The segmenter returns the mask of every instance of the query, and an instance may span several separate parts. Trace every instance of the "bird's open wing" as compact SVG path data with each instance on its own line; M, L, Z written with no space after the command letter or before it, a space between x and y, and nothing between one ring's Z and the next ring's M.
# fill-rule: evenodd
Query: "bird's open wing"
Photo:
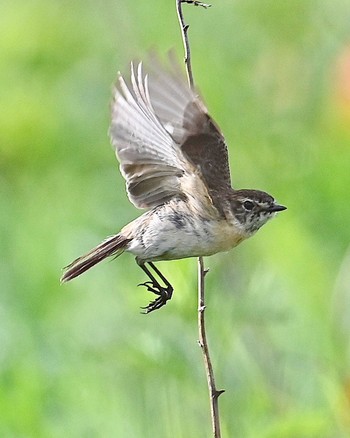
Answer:
M186 196L188 191L198 187L198 192L208 191L214 204L217 194L223 187L230 186L230 178L227 149L222 135L214 122L207 113L206 108L196 93L189 88L185 77L176 63L172 62L170 68L165 68L153 57L149 75L144 75L141 62L136 69L131 66L131 81L129 85L119 76L119 85L115 91L110 132L111 140L119 160L122 173L126 180L128 195L136 207L145 208L158 205L176 196Z

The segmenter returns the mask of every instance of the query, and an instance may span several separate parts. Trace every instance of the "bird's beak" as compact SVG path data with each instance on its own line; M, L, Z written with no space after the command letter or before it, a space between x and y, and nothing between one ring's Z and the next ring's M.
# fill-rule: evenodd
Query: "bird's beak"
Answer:
M270 212L277 212L282 211L287 209L288 208L282 205L275 204L268 208L269 213Z

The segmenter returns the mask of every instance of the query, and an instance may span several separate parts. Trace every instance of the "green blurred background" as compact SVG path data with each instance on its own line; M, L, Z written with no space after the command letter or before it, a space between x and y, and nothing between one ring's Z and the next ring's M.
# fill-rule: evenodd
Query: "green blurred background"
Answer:
M163 53L174 46L181 58L182 48L174 1L2 0L0 22L0 239L1 243L0 356L0 437L126 437L199 438L211 436L207 390L200 351L197 345L196 259L159 264L175 287L174 298L167 307L146 317L138 312L152 297L143 289L135 286L146 278L128 254L113 262L105 262L73 282L60 287L61 268L141 213L128 202L123 181L107 137L111 88L118 70L127 71L129 59L144 57L153 46ZM207 277L207 324L218 386L227 390L220 400L223 437L256 438L350 437L350 199L350 4L348 0L216 0L211 10L184 6L190 33L195 79L215 120L220 124L229 145L234 187L258 188L270 192L289 209L261 230L255 237L232 252L205 259L211 273Z

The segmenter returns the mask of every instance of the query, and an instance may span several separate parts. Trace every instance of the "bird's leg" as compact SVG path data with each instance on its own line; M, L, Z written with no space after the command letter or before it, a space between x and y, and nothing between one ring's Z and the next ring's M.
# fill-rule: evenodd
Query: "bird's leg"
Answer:
M168 292L168 293L172 294L173 290L173 288L169 281L167 279L155 265L151 262L148 263L150 266L159 277L164 283L166 285ZM168 299L169 299L172 297L170 296Z
M141 309L144 309L146 314L158 309L165 305L167 301L171 299L173 291L173 287L156 266L152 262L148 262L149 265L162 281L164 282L165 286L161 286L155 277L145 265L145 263L140 262L136 260L138 264L145 273L149 278L151 280L144 283L139 284L139 286L146 286L147 290L159 296L147 306Z

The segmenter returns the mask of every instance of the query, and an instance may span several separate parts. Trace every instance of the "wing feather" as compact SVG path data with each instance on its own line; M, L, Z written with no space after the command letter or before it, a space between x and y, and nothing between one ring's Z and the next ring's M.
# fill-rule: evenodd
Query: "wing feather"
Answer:
M194 196L194 191L209 194L214 205L217 205L216 199L219 189L230 184L227 149L224 139L218 128L208 114L205 106L197 94L190 89L180 68L173 59L169 68L164 68L154 56L148 74L144 74L142 62L135 67L131 64L130 85L119 75L118 85L115 90L110 131L111 141L120 162L120 168L126 182L129 199L139 208L147 208L158 205L174 197Z

